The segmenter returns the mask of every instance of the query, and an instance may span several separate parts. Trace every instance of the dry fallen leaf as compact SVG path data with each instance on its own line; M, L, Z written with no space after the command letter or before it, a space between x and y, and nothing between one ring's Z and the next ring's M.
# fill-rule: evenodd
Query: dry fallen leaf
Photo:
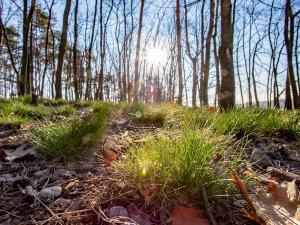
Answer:
M77 179L75 180L74 180L68 183L64 188L66 190L72 189L75 185L79 183L79 180Z
M209 220L201 215L199 211L195 208L186 208L178 206L176 206L170 216L170 218L169 220L171 221L172 225L210 225Z
M274 191L275 191L275 190L277 186L278 185L274 182L269 182L267 186L267 190L271 192Z
M107 164L110 165L111 165L112 161L117 160L118 157L117 154L112 151L104 151L104 158Z
M262 194L258 194L252 197L253 203L256 209L257 214L265 221L267 225L277 225L296 224L300 224L299 217L300 219L300 211L298 206L300 203L299 195L299 191L297 186L295 180L291 182L284 182L280 185L273 184L271 188L269 188L270 184L268 186L269 193Z

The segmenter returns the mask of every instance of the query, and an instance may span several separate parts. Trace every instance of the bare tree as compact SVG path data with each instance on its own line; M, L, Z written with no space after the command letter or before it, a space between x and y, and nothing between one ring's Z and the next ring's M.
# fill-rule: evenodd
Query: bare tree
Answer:
M28 14L27 15L28 7L28 2L27 0L23 0L23 6L24 4L23 11L23 36L22 57L22 61L21 72L19 80L19 89L20 93L19 94L23 96L29 94L30 92L30 78L28 72L28 62L29 58L28 43L29 34L30 30L30 26L36 4L36 0L32 0L31 3L30 9Z
M79 0L77 0L75 1L74 14L74 36L73 53L73 78L74 86L75 96L75 100L77 100L79 99L78 84L78 79L77 62L77 51L78 33L78 5Z
M180 10L180 0L176 0L176 28L177 46L177 55L178 73L179 91L178 96L178 100L177 100L179 104L182 104L183 92L183 83L182 64L182 52L181 33L181 29Z
M66 3L63 18L63 23L61 35L59 50L58 57L58 63L56 73L55 86L56 94L55 98L58 99L62 98L62 72L64 60L64 56L66 49L67 40L68 22L69 14L72 0L66 0Z
M287 56L287 60L288 66L286 84L286 100L285 107L288 109L292 109L292 100L291 96L290 91L292 91L293 101L294 108L299 108L300 106L300 97L298 93L297 86L294 73L293 62L293 57L294 35L294 24L295 18L300 12L300 10L294 14L292 9L291 2L290 0L286 0L285 8L284 39L286 48Z
M142 33L142 30L143 16L145 0L141 0L141 5L139 19L139 24L137 41L136 48L136 53L134 67L134 91L133 98L134 96L134 101L136 101L138 100L139 82L139 69L140 53L141 31Z
M209 74L210 62L211 44L211 40L214 28L214 16L215 4L214 0L210 0L210 16L208 32L207 34L205 46L205 61L202 75L200 83L201 84L200 87L201 93L200 98L201 96L200 103L201 103L205 105L208 105L208 84Z
M192 83L192 106L195 106L196 104L197 85L198 81L198 67L197 69L199 53L198 48L198 41L196 44L196 50L194 54L192 54L191 49L189 38L188 23L188 13L186 0L184 0L185 18L185 40L187 48L187 54L192 63L193 80Z
M221 108L227 109L231 108L235 106L235 82L233 64L232 50L233 46L233 38L231 18L232 14L232 7L231 0L221 0L221 44L219 50L219 58L221 66L221 83L219 97L219 104Z

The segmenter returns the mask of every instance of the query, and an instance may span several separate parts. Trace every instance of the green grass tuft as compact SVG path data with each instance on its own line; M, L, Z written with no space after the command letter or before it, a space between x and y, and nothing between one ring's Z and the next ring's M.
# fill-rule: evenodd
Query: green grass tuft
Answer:
M52 109L53 111L52 115L59 116L71 116L75 114L76 112L75 108L73 106L67 105L61 105L63 106L59 106Z
M122 103L120 104L120 108L122 108L133 122L146 125L163 125L167 112L167 110L165 110L165 107L156 106L152 105L146 105L140 102L134 102L130 103Z
M109 110L108 106L104 104L100 108L100 106L89 115L83 118L75 117L70 121L57 123L49 122L40 124L33 130L26 134L26 136L30 141L35 146L40 150L47 155L51 157L58 157L64 159L74 156L81 152L92 142L101 135L104 130L106 126Z
M202 188L206 188L209 194L217 194L224 193L232 188L232 183L228 179L230 171L234 170L241 166L240 157L234 149L231 137L219 136L214 135L210 129L192 130L187 129L180 131L182 133L167 133L167 135L158 135L158 139L153 137L147 140L141 147L132 149L126 156L126 161L117 163L117 168L128 171L141 185L146 184L158 184L160 191L167 195L174 194L174 190L183 188L191 194L197 194L201 193Z
M260 133L266 135L272 135L279 132L286 135L291 138L294 139L300 138L300 115L299 111L285 111L266 109L255 108L237 109L231 110L226 112L212 111L206 108L200 108L187 109L179 108L176 113L176 116L180 118L181 124L184 126L188 125L194 129L201 128L213 128L216 134L220 135L233 134L239 137L252 136Z
M33 106L20 103L22 104L15 104L13 110L15 115L18 116L26 118L29 118L37 120L42 119L49 116L51 114L49 110L43 106Z
M66 100L62 99L42 99L41 102L46 106L50 106L54 107L59 106L67 105L70 103Z

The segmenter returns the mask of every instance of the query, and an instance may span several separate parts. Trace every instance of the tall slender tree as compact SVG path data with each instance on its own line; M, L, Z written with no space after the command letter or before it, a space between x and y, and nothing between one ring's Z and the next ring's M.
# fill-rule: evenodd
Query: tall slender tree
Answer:
M27 15L28 9L28 0L23 0L23 35L22 56L22 60L21 71L19 81L19 91L20 91L19 95L23 96L29 94L30 90L30 76L28 72L28 68L29 54L28 42L30 30L30 26L35 8L36 4L36 0L32 0L31 3L30 9L28 14Z
M180 104L182 104L183 98L183 80L182 61L182 47L181 29L180 8L181 8L180 4L180 0L176 0L176 30L177 48L177 58L178 74L179 90L178 94L178 98L177 102Z
M136 49L136 53L134 67L134 92L133 97L134 101L136 101L138 100L139 84L139 69L140 53L140 49L141 35L143 23L143 17L145 0L141 0L141 5L139 19L138 35L137 40Z
M201 97L200 102L201 103L204 105L208 105L208 83L209 75L210 63L211 45L211 41L213 33L214 27L214 16L215 4L214 0L210 0L210 16L208 32L207 34L205 46L205 61L203 71L201 78L200 85L201 94L200 97Z
M300 10L294 14L290 0L286 0L285 9L284 31L284 39L286 48L287 56L287 62L288 66L287 70L286 87L286 103L285 107L288 109L292 109L292 100L290 92L292 92L294 109L295 108L299 108L300 106L300 97L298 93L296 80L295 79L293 64L293 57L294 35L294 24L295 18L300 12Z
M66 49L67 39L67 35L69 20L68 22L70 9L71 8L71 4L72 0L66 0L66 3L63 18L63 24L62 29L60 42L59 49L57 67L55 78L55 89L56 93L55 98L58 99L62 98L62 72L64 61L64 57Z
M78 84L78 80L77 59L77 51L78 33L78 12L79 0L77 0L75 1L74 14L74 36L73 53L73 80L74 84L75 100L78 100L79 98L79 92L78 88L79 88Z
M233 46L233 39L232 24L231 20L232 16L232 7L231 0L221 0L221 44L219 48L219 58L221 66L221 81L219 97L219 106L224 109L228 109L235 106L235 81L233 65L233 56L232 58L233 50L232 52Z

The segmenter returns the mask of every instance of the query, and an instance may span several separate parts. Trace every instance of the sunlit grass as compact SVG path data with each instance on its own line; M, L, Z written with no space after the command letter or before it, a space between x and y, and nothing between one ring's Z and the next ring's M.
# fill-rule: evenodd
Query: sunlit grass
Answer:
M159 193L166 197L175 194L173 190L183 189L187 192L193 195L200 195L203 188L212 195L223 193L232 190L232 183L230 180L230 175L232 171L239 170L243 164L242 156L244 147L247 145L247 139L260 135L271 136L281 132L285 134L284 138L300 138L300 115L299 111L285 111L254 108L236 109L225 112L220 111L215 108L188 108L176 105L168 104L164 104L160 106L146 106L139 103L135 105L129 106L126 109L129 114L136 117L135 112L141 112L142 115L149 112L153 109L162 114L164 119L164 125L162 130L154 136L150 136L141 146L131 147L124 160L115 164L121 171L125 171L135 179L135 184L140 186L152 184L158 185Z
M225 112L215 111L211 111L206 108L195 108L193 109L178 109L177 115L180 119L183 126L187 124L195 129L198 128L206 128L208 127L213 128L216 134L234 134L240 137L259 134L270 135L280 132L287 135L292 138L300 138L300 115L299 111L285 111L255 108L237 109Z
M133 102L131 103L121 103L119 107L123 109L128 117L129 117L129 119L136 123L146 125L157 125L161 126L164 123L167 112L164 107L149 105L144 104L140 102Z
M194 130L186 129L173 133L171 132L153 137L149 139L140 147L132 148L126 156L126 160L117 164L117 168L124 169L141 184L158 184L160 192L168 195L173 193L174 189L182 188L191 194L199 194L204 187L211 194L217 194L224 193L232 189L232 183L228 180L230 172L237 169L241 166L241 150L236 151L237 144L233 144L233 139L229 136L217 136L209 129Z

